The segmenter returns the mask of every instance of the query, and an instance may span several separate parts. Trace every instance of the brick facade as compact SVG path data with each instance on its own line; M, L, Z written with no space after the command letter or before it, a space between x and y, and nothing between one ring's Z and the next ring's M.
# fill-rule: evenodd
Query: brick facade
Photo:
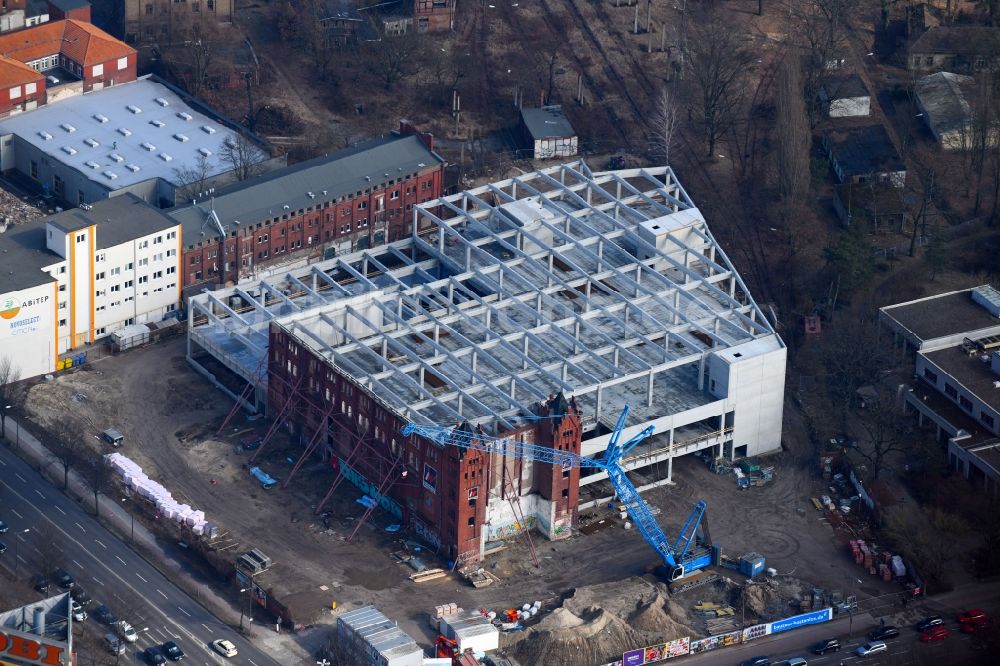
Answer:
M454 24L456 5L456 0L415 0L414 9L414 27L418 33L450 31L454 29Z

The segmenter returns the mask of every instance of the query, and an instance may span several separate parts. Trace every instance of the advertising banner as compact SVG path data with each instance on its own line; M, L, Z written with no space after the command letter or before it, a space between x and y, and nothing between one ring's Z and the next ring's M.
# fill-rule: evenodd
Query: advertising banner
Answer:
M760 638L770 633L770 624L758 624L744 629L742 635L742 641L744 642Z
M644 649L645 657L644 665L660 661L666 658L667 648L667 644L656 644L658 645L649 646Z
M779 633L804 626L826 622L832 620L832 608L826 608L821 610L803 614L787 618L777 621L771 623L770 633Z
M690 649L690 637L684 637L670 642L667 645L666 657L671 658L685 655L689 653Z
M689 654L697 654L724 647L735 645L741 642L742 636L742 632L738 631L734 631L725 634L721 634L690 642Z
M645 651L641 648L636 650L632 650L624 653L622 662L624 666L642 666L645 661Z

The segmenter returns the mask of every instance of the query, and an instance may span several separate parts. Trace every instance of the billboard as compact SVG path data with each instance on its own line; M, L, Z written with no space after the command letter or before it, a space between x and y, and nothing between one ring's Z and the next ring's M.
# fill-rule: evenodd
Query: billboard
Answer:
M48 666L65 666L71 663L71 654L67 643L41 637L37 635L18 631L5 627L0 630L0 658L5 658L15 659L17 664Z
M740 643L742 639L742 632L737 630L732 632L717 635L706 638L693 641L690 643L689 650L690 654L697 654L724 647L735 645Z
M659 662L671 658L688 654L690 650L690 637L685 637L672 641L653 645L623 653L622 666L642 666Z
M770 633L779 633L804 626L826 622L832 620L833 611L831 607L820 610L787 618L777 621L771 623Z

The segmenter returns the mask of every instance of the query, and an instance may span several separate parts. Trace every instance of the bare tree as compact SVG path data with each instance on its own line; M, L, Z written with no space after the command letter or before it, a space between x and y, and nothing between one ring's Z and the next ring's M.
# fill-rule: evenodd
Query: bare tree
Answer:
M790 34L806 51L804 86L811 118L814 122L818 120L820 110L817 98L817 93L831 70L836 68L840 61L847 58L846 28L852 11L859 0L787 0L789 17L791 22Z
M207 185L213 169L210 158L200 153L194 163L184 167L173 169L175 180L178 185L175 192L175 198L180 202L186 202L198 197L207 189Z
M81 472L86 483L94 493L94 506L95 516L99 516L99 496L114 486L114 482L116 478L114 470L106 464L102 455L94 455L87 460L86 464L81 467Z
M58 568L64 566L65 553L62 547L62 540L57 533L53 533L44 523L40 522L31 527L28 535L27 548L22 547L20 554L27 559L31 558L35 560L38 571L47 577L51 575ZM28 549L33 555L23 552Z
M217 41L221 37L215 27L197 20L190 20L176 24L177 33L173 43L163 49L164 61L180 82L188 93L194 96L200 95L207 85L217 60L219 51Z
M713 155L716 143L731 126L742 108L745 94L744 78L755 59L748 48L744 33L725 18L721 10L709 11L691 39L688 54L690 62L689 70L700 98L700 121L703 129L708 155Z
M224 143L219 155L221 161L231 167L232 173L236 180L242 181L262 173L264 169L263 163L269 156L254 142L242 134L236 134L229 137Z
M807 112L804 104L801 77L801 67L797 57L787 50L778 75L778 87L775 101L777 116L776 128L778 143L777 157L778 161L779 189L783 199L800 201L804 199L809 187L810 169L809 157L810 145L810 135Z
M12 357L5 355L0 358L0 434L5 433L5 423L9 410L19 413L26 396L26 386L19 383L20 377L20 370L14 362Z
M938 591L946 584L947 570L950 564L956 561L956 542L970 531L968 524L959 517L936 507L923 509L911 504L890 507L884 512L883 533L906 558L915 564L928 583Z
M76 465L86 459L88 449L82 438L83 429L78 423L71 419L63 418L50 429L46 444L52 460L61 466L63 474L62 486L65 490L68 486L68 473Z
M864 435L851 450L866 461L871 480L876 481L883 470L890 456L895 453L902 453L906 451L906 443L913 433L913 421L905 415L902 409L902 396L881 384L873 384L874 392L863 398L863 406L856 412L857 422Z
M401 80L419 73L425 63L425 40L414 31L409 31L401 35L391 35L381 30L381 41L371 43L369 52L372 58L372 69L379 79L386 91L392 91Z
M669 165L672 147L676 139L676 134L680 121L680 111L672 93L664 86L655 99L655 106L649 122L647 133L649 147L654 156L665 165Z

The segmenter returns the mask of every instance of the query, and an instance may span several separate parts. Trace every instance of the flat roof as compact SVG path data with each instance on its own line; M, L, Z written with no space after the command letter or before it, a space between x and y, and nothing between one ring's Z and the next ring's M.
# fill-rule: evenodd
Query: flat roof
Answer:
M1000 389L994 388L993 382L1000 381L1000 375L993 371L989 363L981 361L977 354L969 355L961 345L932 351L921 352L927 359L993 409L1000 411ZM973 418L979 416L974 414Z
M147 77L135 81L67 98L0 121L0 134L15 134L56 161L71 167L110 192L156 177L172 183L178 180L177 171L195 167L204 153L208 152L209 176L215 176L232 170L219 157L226 138L235 138L236 133L217 119L209 116L191 106L168 86Z
M857 128L837 129L828 130L824 135L836 161L847 175L854 176L905 171L906 167L898 153L888 133L882 124Z
M864 97L870 96L868 90L864 82L857 73L852 73L847 75L831 76L823 83L823 87L829 99L838 99Z
M967 89L974 84L974 78L947 72L939 72L916 79L915 92L924 113L926 122L940 133L964 129L969 126L972 116L971 108L963 93L963 86Z
M539 108L521 108L521 116L525 125L534 139L570 137L576 135L575 131L560 106L544 106Z
M346 149L255 177L217 190L209 198L198 203L175 207L167 213L183 225L184 234L189 244L219 238L218 227L205 223L213 210L227 230L238 221L242 224L251 224L312 206L317 207L341 197L363 191L376 185L417 173L431 166L443 163L443 158L427 148L419 136L392 134L365 141Z
M177 221L150 205L142 199L130 193L123 194L97 202L85 209L75 208L51 216L46 220L58 228L68 233L93 225L97 225L97 249L104 249L160 231L177 226Z
M46 244L46 218L33 220L24 224L10 227L0 235L0 294L8 293L55 282L56 278L43 271L44 267L63 261L62 257L47 249Z
M962 334L1000 325L1000 320L972 299L972 288L928 297L904 303L883 307L881 312L900 327L922 341Z
M581 160L489 184L415 206L419 236L288 271L232 288L201 294L190 299L192 339L247 379L254 374L265 354L270 326L282 327L404 419L433 423L501 424L507 429L553 392L575 396L587 416L612 427L625 403L633 405L632 422L645 422L718 400L698 385L698 368L705 355L764 339L769 344L747 345L745 357L783 346L669 166L593 173ZM659 219L666 230L653 246L640 224ZM674 215L684 218L682 226L669 223Z

